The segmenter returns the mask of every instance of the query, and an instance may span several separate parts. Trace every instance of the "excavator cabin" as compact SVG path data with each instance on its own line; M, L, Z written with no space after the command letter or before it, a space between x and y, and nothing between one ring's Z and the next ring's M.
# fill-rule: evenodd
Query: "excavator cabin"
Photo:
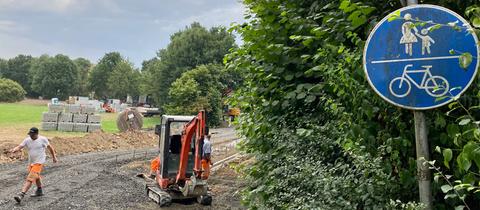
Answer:
M202 157L203 141L204 136L208 133L208 129L206 125L206 119L205 112L201 111L197 116L187 116L163 115L161 119L161 124L156 126L155 132L159 137L159 158L160 162L155 179L155 186L151 184L147 184L147 194L161 206L165 206L170 204L172 200L197 198L198 202L204 205L209 205L212 199L208 191L207 182L208 177L202 176L201 157Z

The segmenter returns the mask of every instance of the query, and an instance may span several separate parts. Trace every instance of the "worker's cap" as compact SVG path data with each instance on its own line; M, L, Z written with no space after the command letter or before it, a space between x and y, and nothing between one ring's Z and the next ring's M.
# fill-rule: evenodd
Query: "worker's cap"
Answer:
M30 128L30 129L28 133L29 134L38 134L39 132L38 128L34 127Z

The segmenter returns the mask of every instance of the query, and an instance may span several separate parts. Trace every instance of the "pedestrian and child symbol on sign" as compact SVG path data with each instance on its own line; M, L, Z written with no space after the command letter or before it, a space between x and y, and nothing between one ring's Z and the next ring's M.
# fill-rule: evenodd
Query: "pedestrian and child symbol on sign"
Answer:
M425 90L430 95L434 97L440 97L444 95L448 92L449 85L447 80L443 77L439 76L434 76L430 71L433 65L425 66L421 66L425 69L413 70L409 70L409 68L413 67L413 64L407 64L404 68L402 76L394 78L390 83L389 86L390 93L396 97L401 98L407 96L410 92L412 83L418 88ZM407 13L404 16L405 23L402 24L402 36L399 43L405 45L405 53L412 56L413 52L413 44L418 42L417 36L421 40L422 46L422 55L429 54L431 53L430 45L436 43L428 34L430 28L425 28L421 30L421 34L417 33L419 32L412 20L411 14ZM410 75L417 73L424 74L419 85Z
M436 42L428 35L429 29L426 28L421 30L421 34L418 33L418 30L415 25L412 21L412 17L411 14L407 13L408 14L405 14L404 18L406 22L402 24L402 32L403 36L401 37L400 44L405 44L405 53L411 56L412 56L413 52L413 43L419 42L418 41L417 36L421 39L422 45L422 55L425 55L425 51L429 54L431 53L430 46ZM414 32L411 31L413 30Z
M472 28L466 20L459 15L445 8L432 5L422 4L402 8L381 20L372 30L366 43L364 53L364 68L368 81L376 93L389 102L400 107L418 110L430 109L447 104L456 97L464 92L472 82L480 65L478 40L475 34L470 32ZM462 65L462 61L465 61L465 53L471 56L470 64Z

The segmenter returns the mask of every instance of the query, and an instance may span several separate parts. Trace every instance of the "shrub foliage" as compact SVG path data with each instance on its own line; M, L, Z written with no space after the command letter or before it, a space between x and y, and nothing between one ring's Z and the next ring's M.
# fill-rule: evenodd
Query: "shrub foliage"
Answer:
M21 86L21 85L14 81L9 79L1 78L0 79L0 102L15 102L23 100L25 96L26 92Z

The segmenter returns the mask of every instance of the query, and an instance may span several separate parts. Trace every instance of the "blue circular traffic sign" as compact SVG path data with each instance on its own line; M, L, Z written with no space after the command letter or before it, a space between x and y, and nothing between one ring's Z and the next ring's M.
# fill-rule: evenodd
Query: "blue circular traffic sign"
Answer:
M452 11L442 7L431 5L422 4L402 8L385 17L375 26L367 40L364 51L363 62L368 81L377 94L387 101L397 106L409 109L420 110L435 108L446 104L464 92L474 80L479 64L479 51L478 40L469 23L459 15Z

